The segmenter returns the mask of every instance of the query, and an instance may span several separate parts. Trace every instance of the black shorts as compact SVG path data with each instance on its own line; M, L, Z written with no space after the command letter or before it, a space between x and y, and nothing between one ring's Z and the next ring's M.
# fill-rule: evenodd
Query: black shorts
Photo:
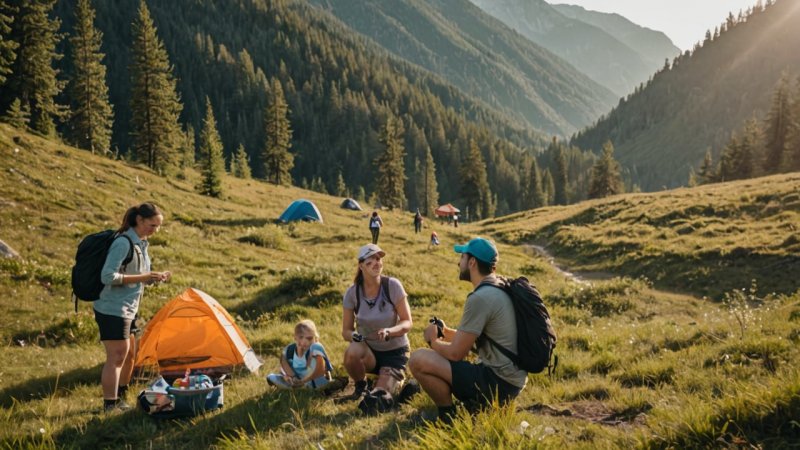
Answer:
M111 315L107 315L94 311L96 321L100 331L100 341L111 340L126 340L130 338L133 320Z
M516 397L520 393L521 388L514 386L496 375L490 368L482 364L475 364L465 361L451 362L452 392L455 397L464 403L467 408L472 411L491 405L496 395L501 406Z
M378 374L381 367L389 367L405 371L409 358L409 347L405 346L400 348L386 351L376 351L371 349L375 357L376 363L374 368L370 373Z

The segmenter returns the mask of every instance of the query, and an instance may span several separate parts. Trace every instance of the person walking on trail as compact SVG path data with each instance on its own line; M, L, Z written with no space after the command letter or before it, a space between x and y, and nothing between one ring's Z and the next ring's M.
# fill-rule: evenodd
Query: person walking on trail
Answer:
M417 208L414 218L414 222L415 232L416 234L420 233L422 228L423 218L418 209Z
M373 211L373 212L369 220L369 228L371 232L372 238L372 243L377 245L380 232L381 228L382 228L383 224L382 220L378 214L377 211Z
M453 217L453 224L456 229L458 226L458 222L459 218L457 214L454 214Z
M526 384L527 372L516 367L512 361L486 339L488 337L512 352L517 353L517 332L514 308L510 297L503 290L486 288L481 284L496 282L495 270L499 255L494 244L484 238L474 238L464 245L455 245L453 250L461 255L458 263L460 280L470 282L475 289L467 297L458 329L454 329L446 326L443 321L429 325L424 331L424 338L430 348L415 350L410 359L409 366L412 373L426 393L432 398L438 409L437 420L450 424L455 416L453 396L462 402L470 413L491 405L495 397L502 406L517 397ZM474 345L480 361L474 364L464 360Z
M151 271L151 262L148 252L148 238L158 231L163 222L163 215L153 203L143 203L127 210L114 240L111 245L101 272L101 280L104 286L97 301L93 303L94 314L100 333L100 339L106 351L106 360L103 366L101 377L105 412L131 409L123 400L131 378L135 343L132 333L136 320L145 285L168 281L172 273ZM122 264L132 249L133 257L127 265Z
M343 400L358 400L361 411L379 401L384 410L393 405L393 397L398 394L400 384L404 382L409 351L409 340L406 334L412 329L412 318L406 292L398 279L382 275L384 252L375 244L366 244L359 249L357 271L354 282L344 294L343 305L342 338L349 343L344 355L344 367L355 383L355 392ZM373 391L368 391L367 373L378 374Z

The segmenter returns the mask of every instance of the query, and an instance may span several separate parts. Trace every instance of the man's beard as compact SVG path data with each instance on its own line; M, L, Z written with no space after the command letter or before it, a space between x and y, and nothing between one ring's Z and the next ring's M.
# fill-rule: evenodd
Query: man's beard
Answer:
M471 278L469 269L460 270L459 275L459 280L462 281L471 281Z

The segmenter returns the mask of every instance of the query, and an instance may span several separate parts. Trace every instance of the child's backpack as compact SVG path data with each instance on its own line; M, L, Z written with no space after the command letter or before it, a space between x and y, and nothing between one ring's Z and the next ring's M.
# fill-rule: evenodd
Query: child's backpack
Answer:
M479 338L485 338L512 361L517 367L530 373L540 373L546 368L551 369L550 362L556 343L556 336L552 326L549 314L537 289L524 277L513 279L497 277L497 284L485 282L478 286L489 286L501 289L508 294L512 301L514 308L517 327L517 340L518 354L513 353L484 334ZM554 369L558 361L556 356L552 368Z
M104 287L101 278L101 272L111 245L117 237L124 237L130 244L130 248L126 257L121 264L123 268L133 259L133 243L127 235L117 235L114 230L105 230L85 237L80 243L76 254L75 263L72 269L72 278L71 282L76 313L78 299L85 301L96 301Z
M296 352L296 345L297 344L293 343L286 347L286 353L285 355L287 362L292 360L293 357ZM322 354L323 358L325 362L326 372L332 372L333 368L328 357L326 353L323 348ZM306 352L304 356L306 360L308 366L310 366L311 358L311 349L309 348Z
M381 275L380 288L384 294L387 301L394 309L395 308L394 304L390 296L389 283L389 277ZM354 313L357 317L361 302L360 291L357 285L355 288L356 300L356 304L354 309Z

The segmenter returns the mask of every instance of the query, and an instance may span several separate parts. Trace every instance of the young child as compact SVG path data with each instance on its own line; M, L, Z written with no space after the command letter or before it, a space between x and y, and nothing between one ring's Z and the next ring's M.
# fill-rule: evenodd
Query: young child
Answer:
M433 247L434 248L440 244L439 240L438 235L434 230L431 235L429 244L428 249L430 251Z
M319 336L314 322L310 320L304 320L295 325L294 336L295 343L291 344L284 348L281 354L281 373L272 373L267 376L268 384L284 389L303 388L318 389L330 385L332 378L331 374L332 370L328 357L322 344L318 342Z

